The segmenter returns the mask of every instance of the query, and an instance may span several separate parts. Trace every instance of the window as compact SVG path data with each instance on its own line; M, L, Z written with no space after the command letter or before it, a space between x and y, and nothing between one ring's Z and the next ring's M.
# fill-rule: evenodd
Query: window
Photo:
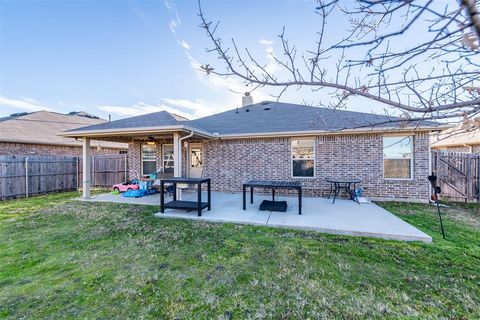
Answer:
M411 179L413 176L413 136L404 136L402 137L383 137L383 148L384 170L384 178L389 179Z
M292 177L314 177L314 173L315 161L314 157L315 151L315 140L311 139L300 139L296 140L292 140L291 146L292 160Z
M154 145L142 145L142 175L149 175L153 173L156 173L156 146Z
M174 173L174 152L173 145L171 144L164 144L163 147L162 157L163 161L163 168L165 173Z

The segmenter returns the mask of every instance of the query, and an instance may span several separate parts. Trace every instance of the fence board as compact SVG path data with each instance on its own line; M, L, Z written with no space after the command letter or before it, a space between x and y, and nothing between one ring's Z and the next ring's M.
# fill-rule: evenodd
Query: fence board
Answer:
M80 189L82 185L82 160L78 157L54 156L0 156L0 200L10 198L26 196L26 181L28 185L28 195L33 195L51 192ZM127 155L111 155L109 156L96 156L92 157L92 179L95 187L109 187L116 183L124 181L127 179L126 165ZM26 161L28 161L28 166L26 166Z
M454 201L473 202L480 202L480 154L476 154L434 151L432 154L432 169L437 175L439 179L439 185L442 190L442 196Z

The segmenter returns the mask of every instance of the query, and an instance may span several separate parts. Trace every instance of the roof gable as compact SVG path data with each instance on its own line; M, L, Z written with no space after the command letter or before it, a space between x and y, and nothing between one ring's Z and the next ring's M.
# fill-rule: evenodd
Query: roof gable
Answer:
M176 125L184 121L185 118L172 114L166 111L161 111L153 113L137 116L121 119L96 125L89 126L68 131L71 132L79 131L102 130L109 130L122 129L148 127L152 127L167 126Z

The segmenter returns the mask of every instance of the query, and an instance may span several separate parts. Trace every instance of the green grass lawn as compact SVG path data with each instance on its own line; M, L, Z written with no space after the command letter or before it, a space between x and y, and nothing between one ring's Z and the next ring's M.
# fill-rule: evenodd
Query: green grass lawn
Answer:
M70 201L79 193L63 193L46 196L0 202L0 318L97 318L234 319L258 318L281 319L322 318L443 318L470 319L480 318L480 207L475 205L456 205L445 211L446 240L441 239L434 208L427 205L398 203L380 204L433 237L433 244L413 243L321 234L313 232L229 224L153 218L158 207Z

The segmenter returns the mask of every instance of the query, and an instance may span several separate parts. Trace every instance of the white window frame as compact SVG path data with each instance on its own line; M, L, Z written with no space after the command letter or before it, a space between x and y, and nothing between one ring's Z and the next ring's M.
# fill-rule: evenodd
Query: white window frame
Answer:
M163 172L165 173L165 162L168 161L173 161L175 167L175 163L174 159L170 160L166 160L165 157L165 147L170 146L173 148L174 146L174 144L162 144L162 153L161 158L162 164L161 162Z
M143 170L144 168L144 164L143 166L144 161L151 162L155 162L155 171L158 169L156 169L158 165L157 162L157 149L156 151L157 146L155 145L149 145L145 143L141 145L141 176L146 176L150 174L145 174ZM153 146L155 149L155 160L144 160L143 155L143 147L146 146Z
M382 171L383 179L386 180L408 181L415 179L414 178L414 161L415 153L414 155L415 145L414 147L415 142L414 135L385 135L383 136L382 137ZM411 139L411 145L412 151L411 153L412 155L410 159L410 177L408 178L397 178L385 177L385 167L384 160L385 162L384 143L384 138L391 138L403 138L410 137Z
M298 179L315 179L316 177L316 147L317 141L316 137L302 137L300 138L291 138L290 143L290 168L291 178ZM294 162L293 155L293 142L299 140L312 140L313 142L313 158L311 159L304 159L307 160L313 160L313 176L294 176L293 167L293 160Z

